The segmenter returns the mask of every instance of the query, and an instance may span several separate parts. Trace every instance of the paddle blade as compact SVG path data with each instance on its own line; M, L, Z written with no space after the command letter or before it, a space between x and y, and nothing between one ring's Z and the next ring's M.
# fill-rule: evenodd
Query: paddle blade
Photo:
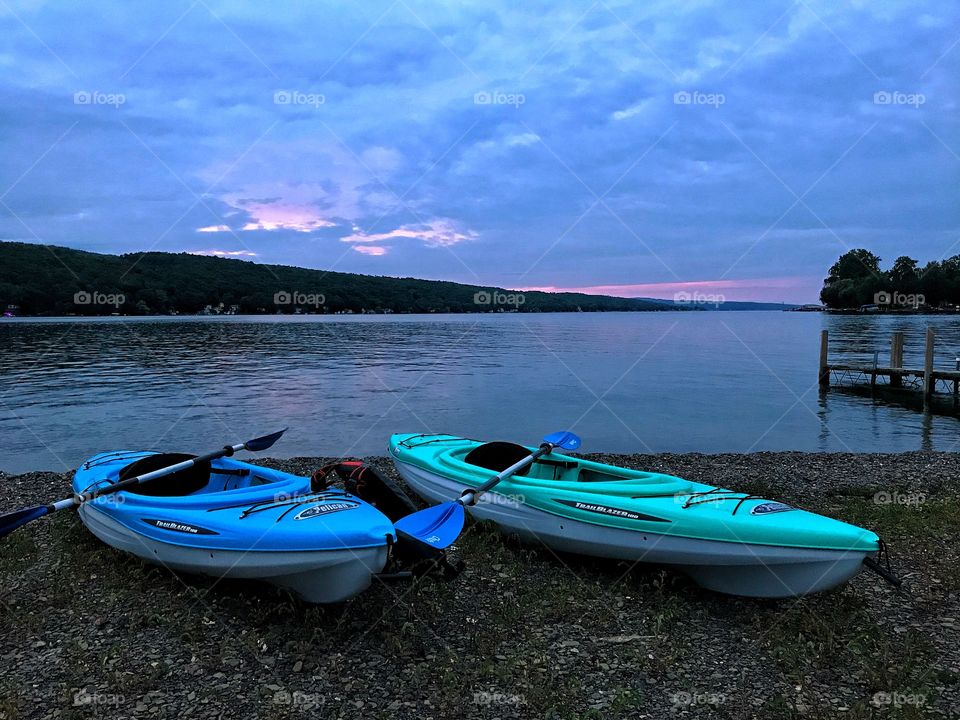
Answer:
M574 433L567 431L559 431L546 436L543 440L547 443L565 450L577 450L581 445L581 439Z
M425 509L402 518L395 523L395 528L404 535L437 549L444 549L450 545L456 540L463 528L465 517L463 506L458 502L448 502Z
M49 513L48 506L34 506L0 515L0 539L22 526Z
M281 429L282 430L272 434L250 440L244 443L244 448L249 451L261 451L269 448L285 433L288 428Z

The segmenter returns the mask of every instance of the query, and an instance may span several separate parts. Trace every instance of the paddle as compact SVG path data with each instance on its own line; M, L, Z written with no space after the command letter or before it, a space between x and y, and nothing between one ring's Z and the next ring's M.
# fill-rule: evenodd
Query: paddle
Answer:
M278 432L253 439L243 443L226 446L218 450L195 458L139 475L99 489L75 495L69 498L45 505L32 506L0 515L0 539L13 531L34 520L57 511L76 507L97 497L121 491L139 484L163 477L224 456L231 456L239 450L261 451L269 448L286 432L286 428Z
M581 446L581 439L570 431L560 431L546 436L536 451L492 477L478 488L465 490L457 500L437 505L404 517L395 523L396 530L405 536L436 549L446 548L456 540L462 530L465 518L464 507L475 505L480 496L508 477L531 464L543 455L550 453L553 449L576 450Z

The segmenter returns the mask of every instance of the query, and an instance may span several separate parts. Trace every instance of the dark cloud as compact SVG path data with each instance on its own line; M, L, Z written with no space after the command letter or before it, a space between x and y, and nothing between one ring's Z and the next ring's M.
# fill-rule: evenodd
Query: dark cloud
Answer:
M942 4L789 5L597 3L535 7L513 3L476 7L378 2L338 7L216 3L40 5L30 2L0 6L0 28L7 42L0 54L0 131L5 141L0 167L0 237L115 252L151 249L256 253L257 260L374 273L548 287L631 286L723 280L726 294L812 301L826 268L846 248L865 245L887 259L908 251L924 261L944 254L960 237L957 12Z

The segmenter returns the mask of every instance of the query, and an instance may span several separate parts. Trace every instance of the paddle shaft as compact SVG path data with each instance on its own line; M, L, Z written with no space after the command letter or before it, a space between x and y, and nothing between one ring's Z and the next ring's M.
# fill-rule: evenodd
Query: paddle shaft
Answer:
M32 506L0 515L0 539L28 523L57 511L77 507L97 497L121 491L127 488L190 468L200 463L208 462L219 457L231 456L236 452L244 449L254 451L264 450L272 446L287 429L278 432L234 445L227 445L220 449L195 458L131 478L126 479L118 483L95 490L76 494L72 497L44 505Z
M61 505L67 507L71 504L77 506L94 498L121 491L148 481L172 474L221 457L231 456L236 452L245 448L244 442L231 446L226 446L219 450L166 467L151 472L145 473L99 489L75 495L73 498L53 503L54 507Z
M476 489L474 490L465 490L457 501L466 506L474 505L479 497L503 480L535 462L540 457L549 453L555 448L551 443L544 442L535 452L507 468L491 478Z

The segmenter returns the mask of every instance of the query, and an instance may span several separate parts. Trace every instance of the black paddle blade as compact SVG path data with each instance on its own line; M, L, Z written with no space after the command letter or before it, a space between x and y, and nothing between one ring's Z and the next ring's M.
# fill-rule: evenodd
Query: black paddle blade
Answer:
M249 451L261 451L269 448L285 433L288 428L284 428L278 432L268 435L250 440L244 443L244 448Z
M0 539L22 526L34 520L47 515L50 511L48 506L39 505L6 513L0 516Z

